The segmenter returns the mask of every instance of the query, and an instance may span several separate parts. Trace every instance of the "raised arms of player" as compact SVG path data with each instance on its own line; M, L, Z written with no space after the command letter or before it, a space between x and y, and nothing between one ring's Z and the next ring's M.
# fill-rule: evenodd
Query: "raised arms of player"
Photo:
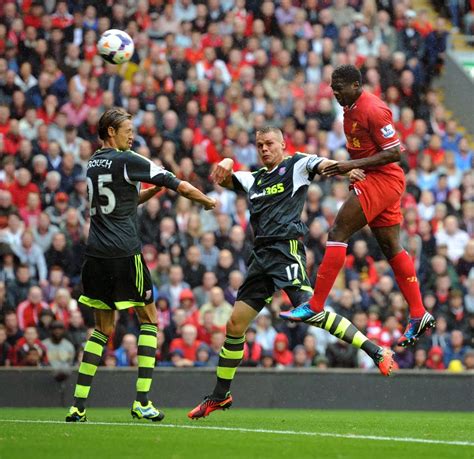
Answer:
M238 172L233 174L233 159L226 158L218 163L211 176L215 182L227 189L234 189L237 187L238 190L248 191L253 183L253 174L249 172ZM302 185L304 183L309 184L315 175L321 173L328 166L337 162L325 158L321 158L315 155L308 155L297 153L296 157L296 161L294 169L294 180Z
M156 187L165 187L173 190L185 197L204 206L206 210L214 209L216 201L208 197L188 182L177 179L173 174L162 167L158 166L151 161L137 154L132 152L124 167L124 172L125 178L129 183L134 185L138 182L142 182L154 184L155 188L149 191L145 190L139 197L139 203L145 202L157 191Z

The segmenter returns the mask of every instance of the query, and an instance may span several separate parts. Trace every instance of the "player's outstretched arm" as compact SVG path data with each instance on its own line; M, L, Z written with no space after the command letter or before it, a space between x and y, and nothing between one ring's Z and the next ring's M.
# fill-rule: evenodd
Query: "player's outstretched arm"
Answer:
M362 169L361 169L355 168L357 169L352 169L350 172L346 173L351 183L364 180L366 178L365 173ZM325 159L318 165L318 174L324 175L323 173L326 168L334 164L337 164L337 161L333 160Z
M234 164L233 160L229 158L226 158L218 163L211 175L214 182L225 188L229 189L233 189L232 173Z
M155 186L153 187L145 190L141 190L139 195L138 202L139 205L144 203L150 199L157 193L163 189L164 188L159 186Z
M210 210L215 208L216 204L216 200L208 197L195 187L188 182L184 181L181 181L178 186L177 189L178 194L202 205L206 210Z
M373 167L385 165L391 163L400 161L401 157L401 153L399 145L395 147L379 152L369 157L346 161L339 161L324 168L321 175L328 177L339 175L343 175L354 169L363 169L367 167Z

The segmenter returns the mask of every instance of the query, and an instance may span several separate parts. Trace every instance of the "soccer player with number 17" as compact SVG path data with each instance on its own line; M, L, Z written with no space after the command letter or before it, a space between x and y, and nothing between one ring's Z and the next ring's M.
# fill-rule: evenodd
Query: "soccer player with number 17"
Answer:
M401 156L401 144L393 125L392 114L384 102L374 95L362 90L362 79L359 70L351 65L342 65L333 72L331 85L336 99L340 105L344 107L344 129L347 140L347 147L351 160L337 162L328 166L322 171L322 175L328 177L363 170L366 177L353 183L351 193L339 211L334 224L329 233L324 258L319 268L312 298L291 311L279 314L282 318L296 322L300 321L314 324L324 319L324 305L337 276L344 265L348 240L356 232L368 224L378 243L394 272L396 281L409 306L410 317L404 333L397 343L403 347L415 343L424 332L435 325L434 317L426 311L423 305L413 261L406 251L400 246L401 198L405 188L404 172L397 163Z

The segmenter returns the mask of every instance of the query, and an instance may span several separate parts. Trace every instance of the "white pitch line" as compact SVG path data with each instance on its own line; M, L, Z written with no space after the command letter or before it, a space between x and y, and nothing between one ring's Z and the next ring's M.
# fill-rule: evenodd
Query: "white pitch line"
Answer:
M436 444L458 446L474 446L474 442L464 441L434 440L417 438L405 437L374 436L370 435L342 434L327 432L315 432L282 430L256 429L233 427L205 426L166 424L156 424L133 422L135 423L127 422L122 423L114 422L86 422L78 424L85 425L122 426L126 426L160 428L186 429L224 431L248 433L259 433L281 435L303 436L326 437L338 438L397 442L408 443ZM32 420L10 419L0 419L0 423L5 422L5 423L48 424L59 424L66 425L65 421L47 420Z

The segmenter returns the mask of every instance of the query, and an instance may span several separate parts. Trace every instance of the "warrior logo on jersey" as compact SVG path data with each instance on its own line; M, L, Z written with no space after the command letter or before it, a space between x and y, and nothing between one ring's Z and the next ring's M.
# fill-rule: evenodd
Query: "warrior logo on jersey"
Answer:
M390 138L394 136L395 134L395 130L392 124L389 124L380 129L384 138Z

